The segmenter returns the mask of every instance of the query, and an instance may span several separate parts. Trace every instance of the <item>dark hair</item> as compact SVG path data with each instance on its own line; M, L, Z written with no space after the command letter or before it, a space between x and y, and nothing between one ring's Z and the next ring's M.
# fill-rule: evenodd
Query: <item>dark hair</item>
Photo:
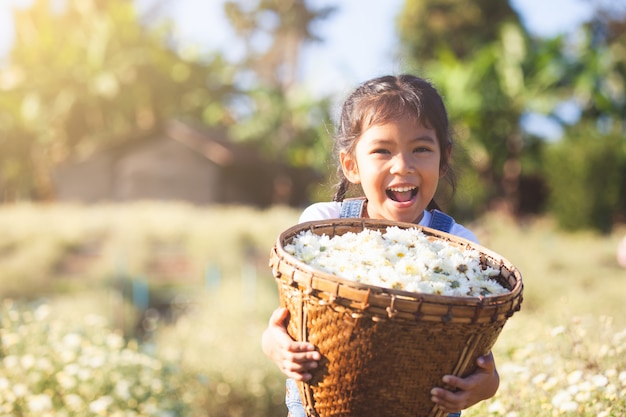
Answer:
M435 130L440 147L441 155L440 168L446 171L445 178L455 190L455 180L454 175L449 168L449 151L452 146L452 140L449 128L447 112L441 96L430 82L413 75L404 74L397 76L383 76L369 80L357 87L346 100L343 105L334 139L336 156L342 151L352 154L359 138L364 131L374 125L386 123L408 115L413 117L423 125ZM339 181L333 201L343 201L349 189L351 184L344 175L340 163L338 171ZM429 205L429 209L438 207L434 200Z

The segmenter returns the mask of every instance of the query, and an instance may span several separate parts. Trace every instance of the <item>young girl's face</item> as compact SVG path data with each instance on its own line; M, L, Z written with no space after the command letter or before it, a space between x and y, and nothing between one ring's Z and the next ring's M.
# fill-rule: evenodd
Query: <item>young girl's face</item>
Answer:
M340 154L341 165L348 180L361 186L367 199L367 215L371 218L405 222L418 222L423 217L423 212L435 194L440 177L445 173L440 168L441 152L439 143L434 129L428 128L407 115L400 119L386 123L372 126L364 131L356 144L353 154L344 152Z

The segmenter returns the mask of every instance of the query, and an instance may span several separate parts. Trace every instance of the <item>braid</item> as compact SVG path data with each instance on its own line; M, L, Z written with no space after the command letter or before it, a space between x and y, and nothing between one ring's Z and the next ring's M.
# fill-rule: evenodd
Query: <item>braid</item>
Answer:
M349 187L350 183L346 178L342 175L336 191L333 198L333 201L338 202L342 202L344 199Z

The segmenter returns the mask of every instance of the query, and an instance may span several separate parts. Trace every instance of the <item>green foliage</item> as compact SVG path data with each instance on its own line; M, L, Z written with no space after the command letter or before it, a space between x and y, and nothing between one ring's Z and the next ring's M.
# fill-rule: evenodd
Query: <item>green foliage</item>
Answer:
M332 15L336 9L333 5L316 8L303 0L295 0L288 2L273 0L262 0L253 7L243 1L229 1L225 3L226 16L237 34L243 39L246 49L245 57L237 65L238 71L246 75L247 81L242 89L242 95L238 108L237 121L231 125L229 132L234 139L255 144L264 151L267 157L296 167L311 167L321 173L328 173L327 162L332 150L327 133L324 129L325 124L330 118L330 97L317 98L298 84L299 58L304 45L323 40L313 29L316 23ZM256 37L268 39L265 47L260 47L250 40ZM276 23L270 26L265 23L268 17L274 18Z
M21 204L0 206L0 268L3 272L0 296L36 298L55 293L64 288L68 291L95 289L110 285L118 278L152 277L156 284L165 287L173 283L184 284L202 284L208 267L213 266L228 275L240 272L242 256L261 257L263 266L266 262L265 256L274 242L275 234L296 222L298 214L295 210L277 208L266 211L245 207L216 207L208 209L180 203L163 204L146 202L127 205L103 205L88 207L77 205L50 205L45 207L29 204Z
M619 214L624 212L626 208L623 204L624 183L626 183L626 142L622 136L616 133L603 135L593 128L589 128L569 133L565 139L549 147L546 153L544 165L546 170L545 175L551 191L549 201L550 209L562 227L571 230L587 228L594 228L605 232L610 231Z
M555 180L568 174L563 169L566 161L584 157L576 149L586 146L592 149L599 147L592 138L607 135L609 131L623 132L625 108L626 54L623 45L624 35L624 8L599 5L593 16L571 36L559 36L549 39L531 37L508 3L477 0L471 2L412 0L407 2L398 23L403 50L408 56L409 65L433 80L444 95L453 125L461 134L456 138L468 153L468 158L459 160L462 173L477 170L478 175L458 183L461 191L454 201L453 210L459 207L461 213L477 215L492 202L503 200L513 213L520 208L519 187L523 175L532 175L550 183L551 203L547 208L562 220L566 211L572 212L563 225L608 230L614 221L624 221L616 213L623 212L623 203L617 203L615 186L597 188L592 200L584 203L596 207L582 210L587 214L573 214L581 207L584 199L579 190L572 190L566 179ZM520 122L526 113L539 113L547 116L570 132L584 130L590 139L579 138L575 141L592 140L594 144L561 147L558 156L543 158L545 142L538 142L521 129ZM576 169L580 181L591 177L602 178L606 175L606 166L588 161ZM576 105L580 111L580 120L564 120L558 108L564 102ZM612 162L607 155L607 164L621 170L621 162ZM611 185L617 174L609 174ZM592 184L586 181L583 188L588 189ZM467 192L460 188L470 185Z
M519 24L520 19L507 1L493 0L475 0L470 2L463 0L410 0L405 2L404 9L399 17L398 24L403 45L410 55L421 60L429 60L436 59L439 52L442 48L449 49L458 57L466 57L472 54L475 49L489 43L498 38L501 25L510 22L515 22Z
M233 93L232 73L219 55L199 56L170 49L166 44L169 26L142 27L132 3L124 0L66 2L54 11L52 0L36 0L29 8L14 11L16 39L8 58L8 65L0 69L0 114L0 167L0 187L3 201L24 198L49 199L53 194L50 183L51 170L57 164L73 156L82 156L102 147L137 138L173 117L183 117L218 124L229 118L227 105Z
M489 201L503 195L502 184L504 176L504 167L507 161L518 159L520 150L519 139L521 132L517 122L521 116L521 107L512 103L513 97L517 97L521 87L504 75L508 70L497 71L503 61L513 59L506 53L505 42L492 44L476 50L473 55L463 60L459 59L443 48L438 59L424 63L426 75L432 79L444 97L448 109L452 127L457 134L455 138L462 153L456 161L462 175L471 175L466 183L472 184L472 188L463 192L472 194L472 205L468 207L466 196L458 196L456 206L471 208L471 215L476 216L488 206Z
M265 151L269 159L295 166L320 167L328 152L322 126L328 115L328 99L314 100L297 87L297 61L302 44L320 39L312 31L313 23L330 15L334 9L328 6L315 11L301 0L286 8L282 2L262 2L253 11L234 2L224 4L231 22L247 47L247 54L240 63L227 62L218 52L200 54L188 46L171 44L171 21L152 21L138 15L131 1L119 0L104 1L98 0L70 1L57 5L53 0L36 0L28 7L14 12L16 39L5 66L0 73L0 201L31 200L47 200L55 198L51 177L54 167L72 158L79 159L99 150L152 134L172 118L180 118L226 130L231 127L233 139L249 141ZM257 35L269 38L269 47L265 50L255 50L256 43L248 41ZM277 19L276 27L263 24L270 14Z
M273 88L260 87L249 91L246 102L249 107L242 116L238 123L233 125L229 130L233 139L256 144L265 154L269 158L299 167L312 167L323 173L328 170L328 161L331 157L332 148L329 136L325 129L325 122L330 119L330 106L328 98L316 99L302 89L291 88L288 92Z

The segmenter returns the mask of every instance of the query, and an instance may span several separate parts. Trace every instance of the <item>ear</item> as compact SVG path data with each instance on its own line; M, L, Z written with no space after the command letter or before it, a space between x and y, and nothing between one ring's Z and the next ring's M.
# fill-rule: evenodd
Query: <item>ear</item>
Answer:
M356 184L360 184L360 177L358 167L355 159L348 152L342 151L340 153L340 161L343 172L345 176L351 183Z

